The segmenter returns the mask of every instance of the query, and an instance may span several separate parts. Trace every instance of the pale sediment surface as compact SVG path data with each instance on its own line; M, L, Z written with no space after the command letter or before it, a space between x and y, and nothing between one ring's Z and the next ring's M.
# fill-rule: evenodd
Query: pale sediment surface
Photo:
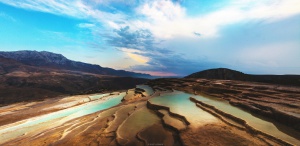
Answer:
M255 129L259 130L265 133L281 139L288 142L295 144L300 144L300 140L297 139L281 131L272 123L254 116L251 114L245 111L231 105L225 100L220 99L208 98L209 97L191 95L191 97L195 98L195 99L200 101L206 104L213 106L222 111L228 114L233 115L238 118L245 120L247 124ZM285 125L281 125L282 127Z
M147 96L149 96L153 94L154 92L152 88L150 86L146 85L137 85L137 89L138 88L145 90L146 97Z
M58 126L63 123L76 118L93 113L98 111L103 110L121 103L121 100L125 94L126 93L121 93L118 95L104 96L102 96L106 98L104 99L93 102L89 102L85 104L77 106L63 110L41 116L36 117L29 119L24 120L19 122L6 125L0 127L0 144L5 142L9 140L29 133L34 131L52 127Z
M194 103L189 100L190 94L189 94L182 92L177 91L170 93L166 94L162 94L162 95L155 98L153 98L149 100L152 104L156 104L171 108L170 109L170 112L178 114L184 116L190 122L190 126L192 126L192 128L198 128L198 127L206 124L209 123L220 122L217 118L210 114L196 107Z
M135 88L121 93L84 95L61 98L32 103L17 104L10 106L0 108L0 118L6 118L12 120L10 124L8 120L0 120L0 144L5 145L129 145L151 145L155 144L160 145L288 145L290 144L299 145L299 139L293 135L289 135L279 129L271 122L252 115L245 111L231 105L226 100L213 97L195 95L158 86L152 88L146 85ZM10 114L15 116L20 119L8 118Z

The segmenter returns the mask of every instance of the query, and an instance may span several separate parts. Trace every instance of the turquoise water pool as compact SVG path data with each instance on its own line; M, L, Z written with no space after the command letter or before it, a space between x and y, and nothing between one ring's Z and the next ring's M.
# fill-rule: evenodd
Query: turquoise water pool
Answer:
M50 125L55 125L55 123L63 123L76 118L80 117L106 109L112 107L121 103L121 99L125 96L126 92L123 92L118 95L114 95L106 96L109 94L102 94L97 96L97 99L99 96L99 99L103 97L108 98L104 100L97 100L73 107L63 110L52 113L46 115L40 116L25 120L25 122L20 122L22 123L16 124L5 125L1 127L0 128L0 144L10 139L12 139L22 135L25 133L31 132L37 130L37 129L47 125L52 126Z
M172 111L181 115L184 115L191 124L197 122L202 122L206 123L208 120L212 120L208 113L197 107L194 103L189 100L189 97L193 97L202 102L213 106L222 111L235 116L244 120L252 127L263 132L268 134L279 138L293 144L300 144L299 140L281 131L271 122L258 118L247 112L231 105L225 100L216 98L212 98L196 95L194 95L178 91L174 91L176 92L161 95L150 100L153 103L170 107L171 111Z
M146 93L146 96L151 96L154 92L152 88L150 86L146 85L138 85L135 87L142 89L144 89Z

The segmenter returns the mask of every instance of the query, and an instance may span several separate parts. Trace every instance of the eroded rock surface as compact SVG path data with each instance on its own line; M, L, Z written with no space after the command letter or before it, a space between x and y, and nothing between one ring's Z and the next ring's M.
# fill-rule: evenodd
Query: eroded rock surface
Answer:
M135 145L167 145L165 146L195 145L300 145L298 133L288 133L294 136L291 141L266 133L260 129L256 129L244 119L212 105L200 101L196 95L190 93L204 93L214 97L208 97L214 99L219 99L223 102L227 100L232 104L236 103L245 104L251 101L251 105L255 103L264 106L276 105L280 107L286 104L279 103L282 97L277 97L277 101L270 103L262 102L262 99L272 98L276 95L284 95L297 96L298 92L297 88L285 87L277 87L271 91L270 85L256 84L251 84L236 82L221 81L215 80L169 79L167 80L155 80L149 83L154 90L154 93L138 88L131 89L126 92L118 92L95 95L88 95L72 96L65 98L55 98L43 101L28 103L16 104L0 108L0 145L113 145L126 145L130 146ZM292 113L298 112L295 106L287 106L288 108L275 109L284 113L288 111ZM50 114L60 113L67 114L48 120L42 118ZM25 129L19 126L29 121L35 121L28 127L33 129ZM293 99L294 98L287 98L294 101L292 104L297 106L298 98ZM79 108L76 112L62 112L66 110L73 111ZM242 95L250 97L242 99ZM44 122L36 122L36 120L44 120ZM179 90L187 92L174 91L173 89ZM269 95L267 98L261 95ZM291 103L288 99L285 103ZM254 89L256 92L249 92ZM14 128L17 130L9 130Z
M239 81L223 80L192 79L158 79L150 82L149 85L154 86L155 89L158 86L163 87L169 89L174 89L184 91L193 94L206 95L214 97L221 98L227 100L231 104L235 106L240 107L253 113L266 117L270 118L295 129L300 131L300 88L295 86L285 86L281 85Z

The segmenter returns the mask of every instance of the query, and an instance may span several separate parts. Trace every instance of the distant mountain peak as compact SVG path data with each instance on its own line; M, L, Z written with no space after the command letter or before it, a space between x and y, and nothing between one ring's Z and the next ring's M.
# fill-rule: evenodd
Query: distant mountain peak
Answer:
M63 55L45 51L36 51L25 50L21 51L16 51L8 52L0 51L0 56L11 59L13 59L27 65L33 66L50 68L59 69L78 71L91 73L104 75L123 76L134 77L147 78L151 77L150 75L125 71L123 70L115 70L111 68L104 68L98 65L96 65L80 62L70 60L63 56Z
M25 50L21 51L5 52L0 52L0 56L13 59L19 61L24 62L25 64L37 66L42 66L46 64L52 64L50 63L61 64L65 64L68 59L65 57L63 55L45 51L40 51L42 52L34 51Z

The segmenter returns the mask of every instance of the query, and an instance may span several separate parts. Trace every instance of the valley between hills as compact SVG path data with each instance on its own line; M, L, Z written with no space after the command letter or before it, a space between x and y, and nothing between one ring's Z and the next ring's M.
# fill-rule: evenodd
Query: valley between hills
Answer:
M300 100L299 75L280 76L267 75L263 76L249 75L223 68L207 70L192 74L184 78L174 78L144 79L138 77L147 75L121 71L71 61L60 55L47 52L32 52L24 51L11 54L0 55L1 66L0 119L0 145L23 145L27 146L52 145L89 145L114 146L123 145L127 146L152 145L178 146L185 145L193 146L238 145L300 145ZM39 64L35 64L38 59Z

